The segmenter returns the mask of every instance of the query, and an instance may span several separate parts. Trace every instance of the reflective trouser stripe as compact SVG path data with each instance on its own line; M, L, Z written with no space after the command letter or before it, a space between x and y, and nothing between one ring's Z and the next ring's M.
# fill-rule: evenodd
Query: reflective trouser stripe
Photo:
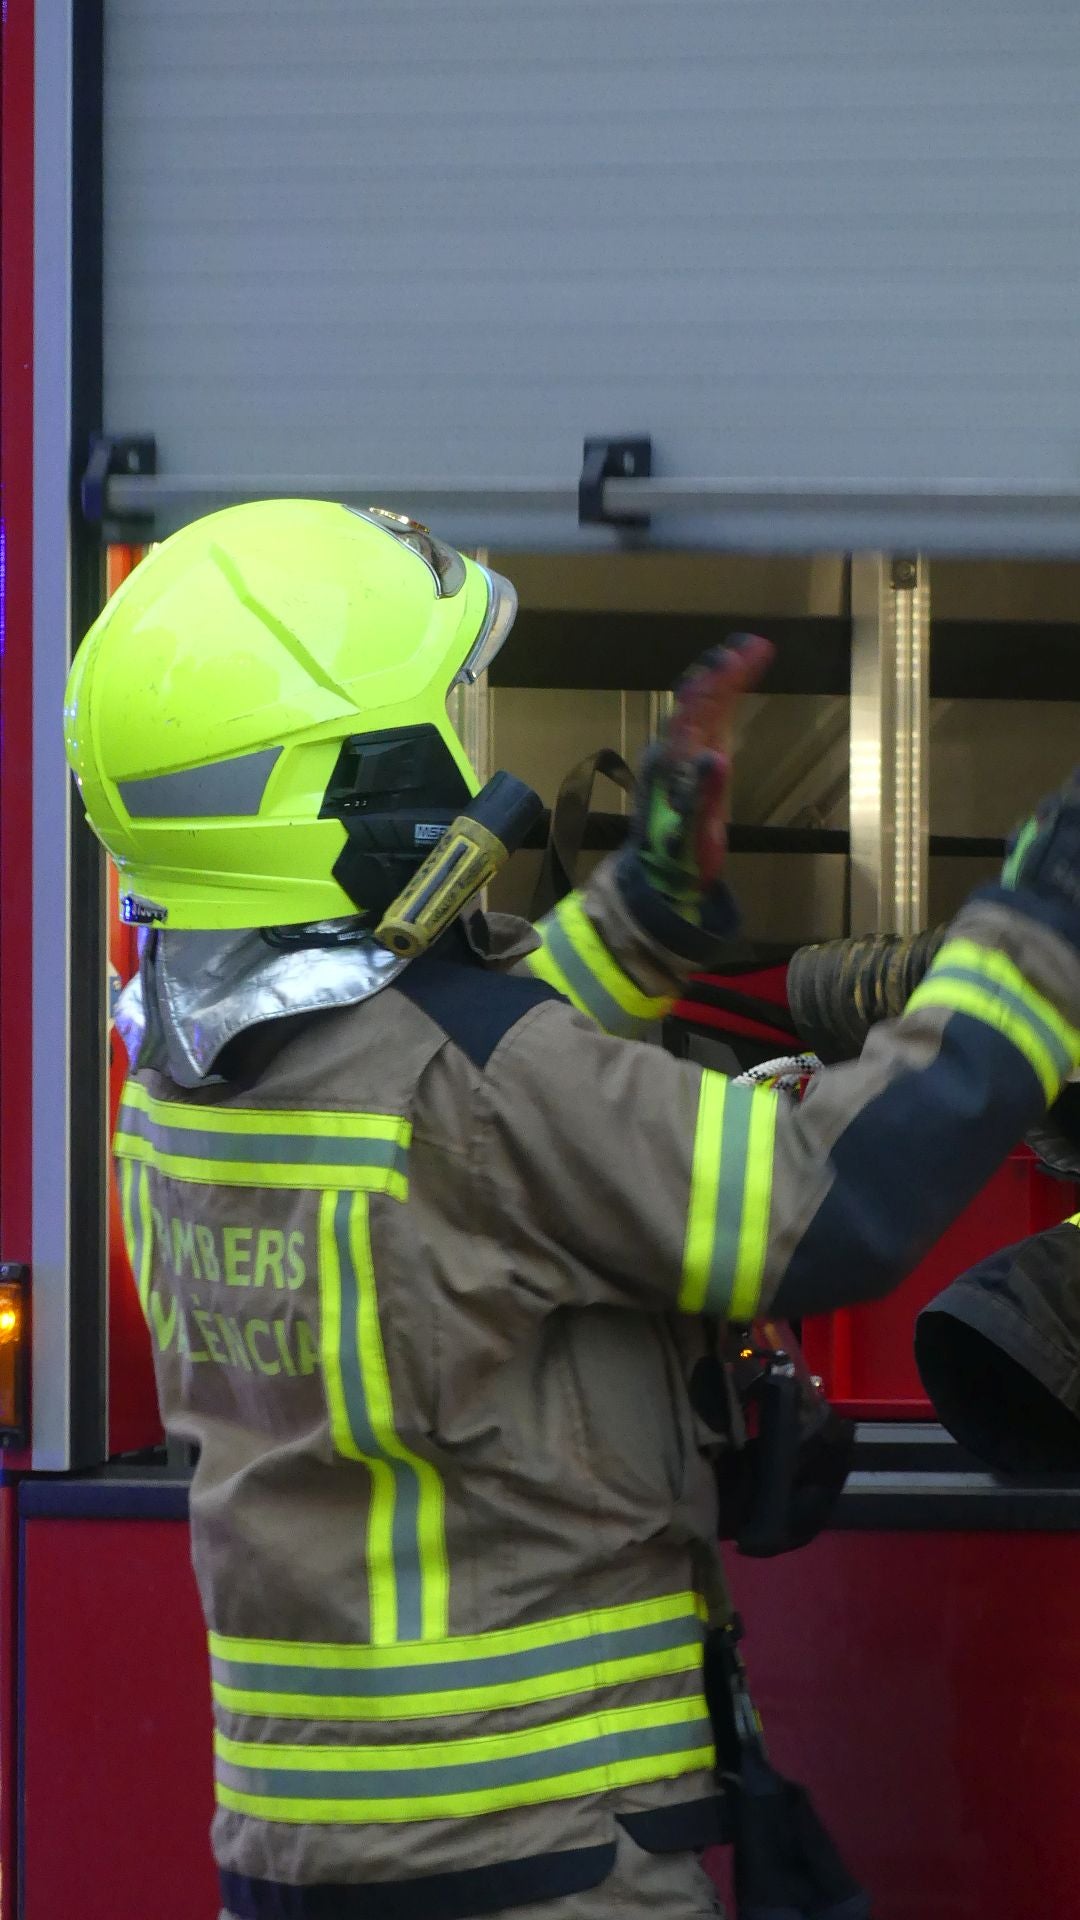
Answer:
M752 1319L760 1300L767 1250L779 1095L772 1089L735 1086L718 1073L703 1071L695 1138L679 1306L683 1311L715 1313L734 1320Z
M588 917L578 893L568 896L536 926L544 945L528 957L529 969L612 1035L638 1038L671 1010L671 998L647 996L620 967Z
M198 1183L283 1188L337 1187L363 1191L385 1191L403 1201L407 1196L407 1166L412 1124L398 1115L226 1108L155 1099L138 1081L129 1080L123 1091L114 1144L115 1154L153 1166L162 1175Z
M146 1315L148 1305L152 1243L152 1232L147 1171L143 1165L138 1167L129 1161L123 1161L119 1167L121 1211L126 1251L142 1309Z
M340 1454L362 1462L368 1469L370 1484L365 1552L369 1594L371 1638L375 1644L445 1637L448 1629L448 1582L442 1482L433 1466L410 1451L396 1435L391 1391L380 1325L366 1194L328 1191L321 1197L319 1218L320 1342L334 1444Z
M209 1637L215 1702L227 1711L276 1718L383 1720L430 1717L536 1703L644 1679L693 1671L701 1665L703 1631L701 1603L690 1593L657 1602L639 1603L565 1621L563 1638L531 1645L508 1645L505 1632L393 1650L388 1665L386 1648L301 1646Z
M908 1001L905 1014L936 1007L974 1017L1003 1035L1022 1053L1039 1080L1048 1102L1055 1099L1066 1079L1080 1061L1080 1035L1027 980L1008 956L963 939L948 942L941 950L928 976Z
M698 1692L690 1698L602 1710L516 1731L473 1738L347 1746L288 1746L236 1741L219 1734L214 1739L218 1804L269 1820L291 1822L409 1821L474 1814L607 1791L616 1786L676 1776L715 1765L715 1753L705 1701Z

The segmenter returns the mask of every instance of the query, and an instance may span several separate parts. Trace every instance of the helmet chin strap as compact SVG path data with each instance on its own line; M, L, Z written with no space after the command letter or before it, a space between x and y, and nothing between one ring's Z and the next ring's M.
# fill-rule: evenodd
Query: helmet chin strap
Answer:
M326 950L355 946L370 937L364 916L356 915L338 920L303 923L295 925L275 926L259 929L259 937L271 950L284 952L315 948Z

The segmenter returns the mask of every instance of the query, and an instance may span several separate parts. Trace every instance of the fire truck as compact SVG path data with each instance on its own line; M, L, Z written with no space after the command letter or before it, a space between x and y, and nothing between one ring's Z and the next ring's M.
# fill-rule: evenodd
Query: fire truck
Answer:
M552 802L565 768L605 744L633 759L684 664L728 628L755 627L775 641L776 671L747 714L734 803L732 871L750 935L764 954L846 931L910 931L944 918L996 867L1010 822L1075 762L1080 691L1080 12L1058 0L912 0L900 9L851 0L395 0L5 0L2 35L2 497L0 597L0 1920L214 1920L209 1692L185 1527L189 1460L163 1441L144 1326L123 1252L107 1146L125 1060L109 1016L136 955L65 767L60 712L71 653L105 599L149 545L213 506L277 495L333 498L416 513L461 547L488 552L521 590L520 622L473 717L475 758L521 772ZM797 1556L731 1565L753 1683L777 1761L806 1782L885 1920L1075 1914L1080 1484L995 1481L933 1419L910 1354L917 1307L976 1257L1077 1210L1077 1193L1021 1149L894 1300L806 1329L807 1350L836 1403L860 1419L857 1464L830 1531ZM540 854L522 852L506 874L506 905L526 904Z

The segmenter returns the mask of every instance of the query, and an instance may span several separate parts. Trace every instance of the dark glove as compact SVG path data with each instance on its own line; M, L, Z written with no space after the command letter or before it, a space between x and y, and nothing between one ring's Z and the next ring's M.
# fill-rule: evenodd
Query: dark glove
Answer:
M1045 799L1011 839L1001 876L1001 887L1007 892L1022 892L1036 897L1049 911L1047 917L1069 938L1080 946L1080 772L1075 772L1058 792Z
M718 893L727 849L724 809L730 777L730 759L725 743L740 698L762 678L772 656L771 643L757 636L737 635L725 646L713 647L689 672L677 687L674 711L662 736L645 751L639 775L635 809L623 863L635 862L639 876L688 926L709 927L708 904Z

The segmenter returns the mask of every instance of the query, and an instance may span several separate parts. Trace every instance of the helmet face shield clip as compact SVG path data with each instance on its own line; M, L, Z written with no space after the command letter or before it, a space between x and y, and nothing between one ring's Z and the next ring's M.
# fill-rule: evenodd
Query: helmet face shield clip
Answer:
M423 561L434 579L437 596L442 599L453 597L465 585L467 574L463 557L453 548L436 538L423 523L379 506L352 510L412 549Z

